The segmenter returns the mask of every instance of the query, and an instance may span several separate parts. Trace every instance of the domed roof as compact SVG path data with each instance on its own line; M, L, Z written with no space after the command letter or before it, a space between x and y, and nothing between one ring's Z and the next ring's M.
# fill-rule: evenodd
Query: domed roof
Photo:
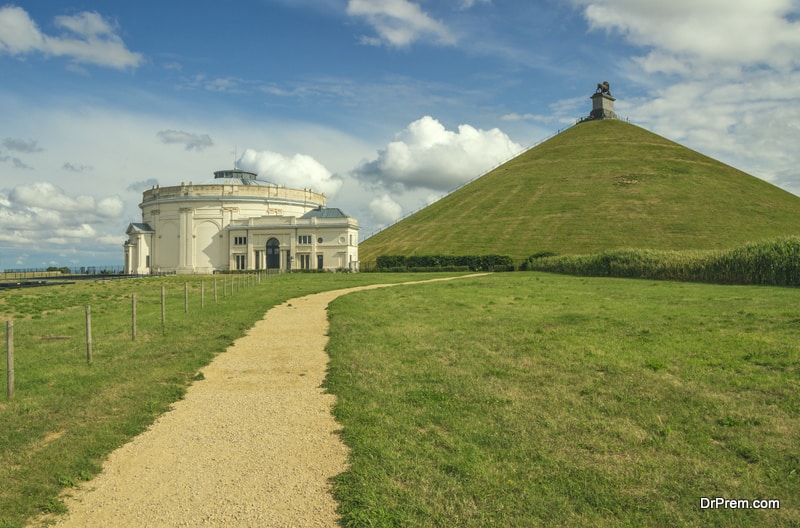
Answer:
M258 180L256 173L245 171L238 169L228 169L214 172L214 178L204 181L198 185L221 185L225 184L230 185L257 186L267 187L274 184L263 180Z

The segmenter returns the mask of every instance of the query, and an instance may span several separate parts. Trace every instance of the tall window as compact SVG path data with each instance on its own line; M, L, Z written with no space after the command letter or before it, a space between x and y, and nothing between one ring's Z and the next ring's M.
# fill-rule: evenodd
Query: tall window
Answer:
M317 254L317 269L323 269L324 260L323 255L323 254L319 253L321 254Z
M234 255L235 261L235 266L236 270L245 270L246 268L246 255L240 254L236 254L238 255Z
M310 254L299 254L298 257L299 259L300 269L310 269Z

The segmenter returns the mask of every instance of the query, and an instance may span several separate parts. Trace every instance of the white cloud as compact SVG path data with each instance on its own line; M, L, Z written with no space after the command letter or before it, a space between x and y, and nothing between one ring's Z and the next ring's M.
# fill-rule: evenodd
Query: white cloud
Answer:
M634 45L653 48L649 54L638 59L647 72L685 73L688 66L696 73L702 73L701 68L712 66L711 72L728 65L743 66L767 65L782 69L797 66L800 49L800 24L797 20L797 3L790 0L712 0L673 0L669 2L642 2L638 0L575 0L585 6L585 16L591 27L621 34Z
M300 154L288 157L278 153L265 150L259 151L252 149L246 149L238 161L238 166L245 170L256 172L261 179L284 185L293 188L309 188L333 197L342 187L342 179L332 175L328 169L311 156Z
M349 0L346 14L364 19L377 32L378 37L363 37L362 42L373 45L386 44L393 47L407 47L419 40L428 40L438 44L450 45L455 44L456 39L444 24L435 20L416 3L406 0Z
M27 185L21 185L13 189L9 195L9 200L14 203L24 206L63 212L72 212L86 210L90 210L94 208L94 199L89 196L81 196L73 198L66 195L63 191L51 183L43 182L39 182Z
M467 125L460 125L457 131L449 131L439 122L428 115L412 123L381 151L376 159L363 163L355 169L354 175L362 181L393 192L421 188L444 191L451 189L481 174L492 167L511 158L522 150L521 146L513 141L499 129L483 130Z
M99 14L95 12L84 12L71 16L60 16L55 18L55 25L65 33L55 36L43 34L25 10L16 6L8 5L0 8L0 53L18 56L38 52L48 56L59 56L68 57L77 63L90 64L120 69L135 68L143 61L141 54L129 51L122 40L116 33L116 28Z
M124 208L124 204L120 197L117 196L113 197L109 197L101 199L97 202L96 213L99 216L111 219L118 218L122 215Z
M17 186L9 191L0 191L0 240L18 247L39 247L43 244L50 244L58 246L67 246L83 241L90 243L97 238L100 229L105 229L107 222L120 219L125 205L119 196L106 197L98 200L89 195L69 196L61 189L50 183L38 182L30 184ZM120 243L121 235L115 238L115 243Z
M176 130L165 130L157 132L157 135L164 144L183 144L186 150L191 150L200 151L206 148L213 146L213 142L210 136L206 134L202 135L194 134L188 132Z
M385 193L375 198L369 203L369 210L372 217L376 224L384 225L393 222L401 217L402 213L402 206L395 201L389 194Z
M796 124L800 118L800 109L794 102L800 98L800 32L799 7L796 0L766 0L755 2L748 0L675 0L670 2L648 3L631 0L572 0L585 8L584 15L591 28L620 35L630 43L644 50L643 54L632 58L623 68L630 79L648 88L650 93L636 101L620 99L616 110L652 130L798 194L800 189L796 176L800 158L796 145L800 142L800 130Z

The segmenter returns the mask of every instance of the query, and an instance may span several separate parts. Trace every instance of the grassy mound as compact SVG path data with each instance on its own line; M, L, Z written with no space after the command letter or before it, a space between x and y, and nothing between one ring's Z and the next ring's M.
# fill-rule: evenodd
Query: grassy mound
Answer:
M466 255L507 254L520 261L537 252L554 252L560 254L585 254L630 247L661 250L722 249L776 237L798 234L797 220L800 216L800 198L768 183L634 125L612 119L578 124L415 214L364 241L359 249L362 262L374 261L379 255L413 255L436 254Z

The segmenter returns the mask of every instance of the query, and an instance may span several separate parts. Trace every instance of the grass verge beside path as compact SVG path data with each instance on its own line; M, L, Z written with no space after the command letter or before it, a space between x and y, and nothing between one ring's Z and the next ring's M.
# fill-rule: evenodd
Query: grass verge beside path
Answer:
M800 526L800 308L798 289L677 283L527 274L509 274L349 294L331 303L330 371L325 385L339 400L334 412L351 452L352 469L336 478L335 491L346 526L570 526ZM700 509L702 498L780 499L780 509Z
M6 399L6 360L1 360L0 399L0 528L21 527L31 517L41 513L61 513L65 507L58 497L61 490L97 474L106 455L148 427L154 419L181 398L199 370L242 335L273 306L302 295L374 283L404 282L442 274L296 274L264 277L259 284L253 277L217 276L218 302L214 302L213 277L189 276L86 282L69 285L5 291L0 293L0 321L14 320L15 348L15 399ZM86 364L85 309L85 304L92 306L93 362ZM131 341L131 296L137 294L137 340ZM163 333L161 323L161 285L166 289L166 323ZM184 313L184 287L188 282L189 314ZM203 308L200 299L201 283L204 294Z

